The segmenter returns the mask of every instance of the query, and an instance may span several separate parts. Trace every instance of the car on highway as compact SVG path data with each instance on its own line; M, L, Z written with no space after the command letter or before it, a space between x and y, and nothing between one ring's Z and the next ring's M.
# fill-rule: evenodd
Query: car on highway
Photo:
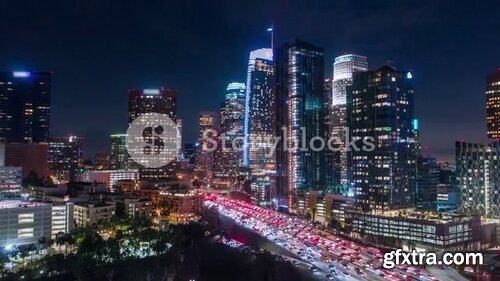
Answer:
M326 274L325 277L329 280L335 280L336 279L335 276L334 276L330 274Z

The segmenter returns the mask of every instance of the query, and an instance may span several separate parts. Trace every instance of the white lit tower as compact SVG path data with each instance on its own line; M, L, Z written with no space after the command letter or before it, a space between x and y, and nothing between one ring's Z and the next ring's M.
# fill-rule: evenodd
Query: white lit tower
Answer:
M342 186L344 191L347 191L348 185L347 172L347 151L345 145L345 128L347 127L346 120L346 96L348 88L352 85L353 77L353 72L368 71L368 63L366 57L354 54L346 54L335 58L333 65L333 69L332 102L330 122L328 130L332 137L336 139L335 144L340 149L333 153L333 167L328 167L333 170L334 185Z

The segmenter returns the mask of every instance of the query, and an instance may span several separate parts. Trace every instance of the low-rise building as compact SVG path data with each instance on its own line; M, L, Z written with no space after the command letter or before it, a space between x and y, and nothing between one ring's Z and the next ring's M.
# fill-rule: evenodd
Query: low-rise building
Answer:
M125 212L129 218L135 218L140 217L149 218L152 216L153 208L153 204L151 200L146 198L126 198L122 201L123 203L125 208Z
M73 203L67 203L55 204L31 201L11 200L4 200L0 202L0 247L14 246L26 244L37 244L39 238L44 237L53 239L58 232L69 233L74 226L73 211Z
M367 213L351 209L346 212L346 221L350 228L349 234L352 238L364 240L371 243L382 244L388 246L402 248L405 250L412 248L419 250L437 250L446 248L448 250L479 249L481 238L481 221L480 216L457 215L453 214L428 212L419 212L412 209L408 209L394 210L376 213Z
M143 198L151 199L152 203L165 209L166 213L169 213L168 220L175 223L185 223L198 220L202 211L202 195L200 191L196 189L143 189L134 191L133 195Z
M22 167L16 167L0 166L0 198L9 198L20 197L22 177Z
M311 191L307 192L298 192L296 196L297 198L297 209L299 213L308 217L317 222L319 222L325 225L340 224L341 227L345 226L345 211L353 206L354 202L353 198L344 196L340 194L329 193L325 193L318 191Z
M51 229L51 239L55 239L57 234L62 232L63 233L69 233L74 227L74 203L66 203L64 204L56 204L52 205Z
M74 217L76 226L81 227L85 227L99 222L108 220L115 214L116 206L114 203L103 203L105 202L97 203L79 203L74 204Z
M38 202L26 202L18 200L6 200L4 201L0 201L0 247L8 247L25 244L32 244L36 243L40 237L50 238L51 234L52 209L52 205Z
M93 171L89 171L85 172L84 177L84 181L89 182L94 182L105 183L108 190L114 189L116 182L122 180L139 180L139 174L138 170L130 170L111 170Z
M141 188L141 184L140 181L136 180L133 180L128 179L124 180L119 180L115 182L114 187L115 191L118 192L132 192Z

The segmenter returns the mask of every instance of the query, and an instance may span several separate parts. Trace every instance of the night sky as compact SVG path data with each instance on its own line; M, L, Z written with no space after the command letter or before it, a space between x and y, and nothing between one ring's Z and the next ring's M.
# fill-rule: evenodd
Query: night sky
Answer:
M92 158L96 149L109 150L109 134L127 131L127 89L132 88L152 88L164 85L178 90L178 113L184 120L184 142L196 139L198 113L203 110L216 110L223 99L226 85L233 81L245 82L248 53L253 49L269 46L269 34L265 31L272 21L276 27L276 44L296 38L301 38L325 49L325 74L331 77L333 57L349 51L367 56L370 68L376 68L391 60L399 69L413 69L416 94L416 112L420 120L422 142L428 152L442 160L454 160L454 140L486 142L485 107L485 75L500 66L500 1L370 1L238 1L234 0L214 1L145 1L107 0L46 1L2 0L0 4L0 69L52 71L53 75L52 118L52 136L75 134L85 137L86 158Z

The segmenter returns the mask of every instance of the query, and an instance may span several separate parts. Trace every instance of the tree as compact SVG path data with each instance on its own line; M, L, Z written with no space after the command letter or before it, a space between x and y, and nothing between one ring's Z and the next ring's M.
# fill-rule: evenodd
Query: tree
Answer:
M339 221L335 218L334 217L331 221L331 226L336 232L336 233L340 232L341 228L341 225Z
M22 179L22 185L25 186L43 186L43 181L38 175L35 171L30 171L27 176Z
M22 269L24 267L24 263L26 258L29 256L31 248L30 245L20 245L17 247L18 251L18 256L21 260Z
M125 207L125 203L123 202L118 202L116 203L115 212L115 216L118 218L122 219L126 219L127 217L126 209Z
M3 270L5 266L10 260L9 255L3 251L0 251L0 276L3 277Z
M55 254L53 255L48 255L43 258L43 262L46 268L47 272L52 272L61 273L67 270L67 260L63 254Z
M311 208L311 217L313 222L315 221L315 217L317 212L317 208L315 206Z

